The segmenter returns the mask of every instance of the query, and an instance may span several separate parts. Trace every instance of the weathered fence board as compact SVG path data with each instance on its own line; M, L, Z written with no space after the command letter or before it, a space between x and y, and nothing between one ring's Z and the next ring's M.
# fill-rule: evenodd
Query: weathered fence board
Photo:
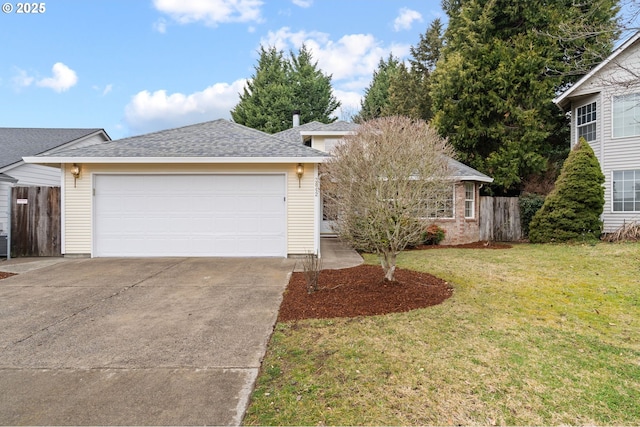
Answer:
M12 191L11 202L11 257L32 256L61 256L61 222L60 199L60 187L14 187Z
M515 197L496 197L484 196L480 198L480 239L490 241L517 241L522 239L522 232L520 219L519 198Z

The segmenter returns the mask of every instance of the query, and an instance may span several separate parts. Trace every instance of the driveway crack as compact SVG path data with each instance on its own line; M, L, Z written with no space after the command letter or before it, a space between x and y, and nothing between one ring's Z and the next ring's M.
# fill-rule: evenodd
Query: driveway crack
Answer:
M180 264L186 262L186 257L177 262L166 267L130 285L124 287L118 291L112 294L74 312L50 324L39 329L23 338L13 342L12 344L15 345L20 344L32 338L37 335L65 322L70 319L100 304L110 300L139 285L146 281L155 277Z

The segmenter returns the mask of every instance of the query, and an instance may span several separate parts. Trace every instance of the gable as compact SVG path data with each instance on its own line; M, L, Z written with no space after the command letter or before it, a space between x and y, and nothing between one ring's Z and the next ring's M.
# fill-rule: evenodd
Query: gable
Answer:
M86 146L111 140L104 130L96 128L88 129L30 128L0 128L0 172L8 170L22 163L23 157L37 155L71 147Z
M608 57L592 70L562 94L553 100L561 109L566 110L570 104L572 99L589 95L608 90L622 92L632 90L637 90L640 86L640 30L625 42Z

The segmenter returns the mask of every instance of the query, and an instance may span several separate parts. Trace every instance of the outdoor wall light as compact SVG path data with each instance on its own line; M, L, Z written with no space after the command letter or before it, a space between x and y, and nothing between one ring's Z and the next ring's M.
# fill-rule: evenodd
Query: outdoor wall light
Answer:
M70 169L70 172L74 178L74 189L76 186L76 180L79 178L81 170L80 166L74 163Z
M302 163L298 163L297 167L296 168L296 172L299 182L299 189L301 185L301 179L304 173L304 167Z

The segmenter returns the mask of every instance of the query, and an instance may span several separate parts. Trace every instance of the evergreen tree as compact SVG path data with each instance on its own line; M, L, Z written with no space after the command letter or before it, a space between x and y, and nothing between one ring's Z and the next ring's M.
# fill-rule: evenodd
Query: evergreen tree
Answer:
M400 64L399 59L390 55L387 61L380 59L377 69L374 72L372 80L369 86L365 91L364 97L361 102L361 109L359 113L353 117L353 122L363 122L383 116L386 109L389 103L389 88L393 77L398 71Z
M439 19L435 19L430 25L425 34L421 34L417 46L411 46L410 51L412 56L409 60L411 66L407 67L401 62L396 73L392 76L389 88L388 104L383 110L383 116L402 115L417 119L430 120L433 114L430 88L431 74L439 57L442 46L442 25Z
M324 74L317 67L317 63L312 62L312 55L304 45L296 55L292 52L290 58L286 58L283 53L274 47L260 48L260 57L254 73L245 87L238 103L231 112L232 119L237 123L269 133L275 133L292 127L292 112L300 109L303 122L314 120L329 124L337 119L329 117L340 104L332 94L331 77Z
M599 216L603 213L604 199L604 191L603 184L605 179L595 154L585 139L581 138L578 144L570 153L564 164L554 189L547 197L542 207L534 216L529 226L529 238L532 243L560 242L599 238L602 230L602 223Z
M543 36L552 33L562 25L569 25L572 19L584 13L592 1L557 0L546 2L515 2L508 0L450 0L445 6L450 19L445 35L445 42L437 68L432 75L431 92L435 114L433 122L441 135L446 136L458 152L460 160L494 178L492 189L495 193L519 192L527 176L544 173L551 161L568 146L567 118L552 102L558 91L575 80L575 76L567 77L572 62L555 38ZM603 36L597 39L577 41L572 52L577 56L583 47L582 42L591 43L593 49L606 52L611 51L613 38ZM611 26L615 26L616 0L607 0L612 7L594 16Z
M318 121L322 123L331 123L337 119L330 116L341 104L333 95L331 84L331 77L324 74L317 68L317 62L313 62L311 53L304 44L300 49L297 55L293 52L290 52L291 60L291 77L293 88L293 106L301 112L301 123L307 123L313 121Z

